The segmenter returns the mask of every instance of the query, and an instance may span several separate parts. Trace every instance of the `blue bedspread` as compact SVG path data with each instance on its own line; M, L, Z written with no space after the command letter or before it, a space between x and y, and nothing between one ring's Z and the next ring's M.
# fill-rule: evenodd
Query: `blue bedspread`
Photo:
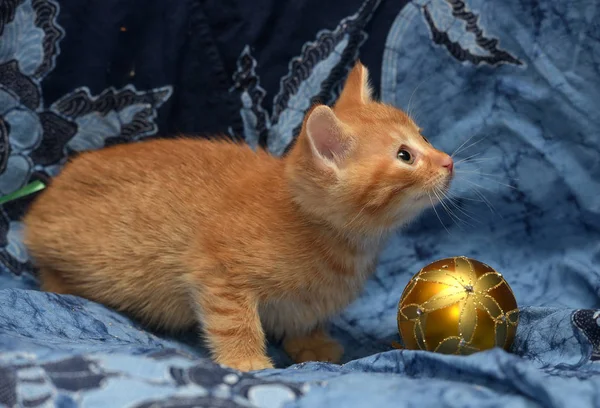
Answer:
M210 363L194 332L175 338L146 331L128 318L87 300L37 291L34 268L21 241L21 218L31 198L5 204L0 210L0 406L191 407L399 407L403 406L496 407L600 407L600 226L600 3L596 0L476 0L348 1L333 7L317 0L236 2L211 0L199 1L136 0L12 0L0 2L0 194L11 193L31 180L47 179L58 173L70 154L103 146L184 132L200 135L216 131L282 155L296 134L304 112L314 100L334 102L347 71L358 57L370 67L373 84L382 100L410 111L434 145L470 160L457 164L458 176L453 188L454 204L429 212L392 238L362 296L332 323L332 332L346 347L343 365L311 363L292 365L275 343L269 347L280 368L244 375ZM472 256L499 269L513 289L522 312L516 340L510 353L496 349L465 357L393 349L391 343L398 340L395 307L409 278L430 261L456 255Z

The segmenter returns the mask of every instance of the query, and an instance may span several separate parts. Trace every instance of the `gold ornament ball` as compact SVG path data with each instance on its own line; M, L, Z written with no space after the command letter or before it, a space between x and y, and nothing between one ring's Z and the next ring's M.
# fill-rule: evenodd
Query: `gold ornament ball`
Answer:
M474 259L461 256L439 260L427 265L412 278L403 292L398 308L398 328L406 349L431 351L440 353L465 355L484 350L499 347L509 350L513 342L518 324L519 315L515 296L502 275L489 266Z

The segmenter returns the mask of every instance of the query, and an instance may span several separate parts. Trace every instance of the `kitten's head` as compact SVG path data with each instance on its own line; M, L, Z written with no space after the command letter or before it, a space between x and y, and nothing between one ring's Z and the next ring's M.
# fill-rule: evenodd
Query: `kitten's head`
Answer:
M340 97L332 109L323 105L315 106L307 113L298 139L287 160L286 171L296 202L306 211L339 227L353 229L364 232L380 232L394 228L408 221L436 201L440 190L445 191L449 186L453 172L453 163L450 156L436 149L421 135L418 126L403 112L393 107L373 100L368 82L368 70L359 62L350 73Z

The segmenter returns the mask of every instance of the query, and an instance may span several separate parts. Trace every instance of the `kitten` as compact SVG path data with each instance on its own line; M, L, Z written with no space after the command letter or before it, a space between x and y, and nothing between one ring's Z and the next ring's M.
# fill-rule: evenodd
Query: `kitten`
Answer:
M277 158L232 142L187 139L146 141L84 153L73 160L33 204L25 218L27 246L39 269L43 290L82 296L131 315L150 327L177 331L191 328L199 322L215 361L243 371L273 367L265 351L265 335L282 338L285 351L297 362L313 360L339 362L343 348L325 332L325 323L358 296L366 279L373 273L381 245L387 235L431 205L430 191L447 188L452 177L452 158L432 147L420 134L416 124L402 111L372 100L367 69L358 62L349 75L341 95L333 109L323 105L315 106L307 113L298 140L286 158Z

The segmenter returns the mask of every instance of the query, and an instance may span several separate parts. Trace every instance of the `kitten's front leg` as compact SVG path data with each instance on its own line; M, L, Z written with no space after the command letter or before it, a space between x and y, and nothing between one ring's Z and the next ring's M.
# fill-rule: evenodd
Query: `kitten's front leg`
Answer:
M266 354L266 340L259 316L257 303L251 295L237 292L227 287L218 288L203 288L202 294L198 296L201 309L201 316L202 328L204 332L214 359L217 363L222 364L241 371L248 371L273 368L273 364Z
M311 361L320 361L338 363L343 355L343 347L337 341L332 338L321 328L317 328L308 335L288 338L284 340L283 345L284 349L296 363Z

